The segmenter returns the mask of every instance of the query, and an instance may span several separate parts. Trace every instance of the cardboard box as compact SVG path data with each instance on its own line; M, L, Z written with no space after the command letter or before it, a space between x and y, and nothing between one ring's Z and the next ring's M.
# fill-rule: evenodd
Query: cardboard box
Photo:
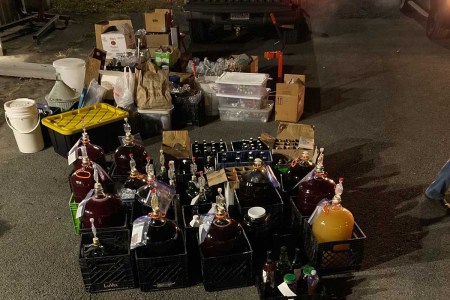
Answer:
M270 134L264 133L261 134L261 139L268 147L272 149L272 155L280 154L285 156L290 159L297 159L302 156L303 151L307 151L312 159L314 152L315 141L314 132L315 128L314 125L302 124L289 123L285 122L280 122L277 131L277 136L275 137L271 136ZM296 149L275 149L275 147L277 140L299 140L300 147Z
M166 33L170 30L171 16L171 10L169 9L155 9L155 11L151 13L146 13L144 14L145 22L145 28L147 32L156 33Z
M295 122L299 121L304 110L305 82L305 75L285 74L284 77L284 83L276 83L276 88L275 120L282 121ZM292 79L293 83L289 83Z
M109 27L114 26L125 24L129 24L132 28L132 23L130 19L125 19L127 20L116 20L102 21L95 24L96 47L97 48L101 50L104 50L102 44L101 34L105 32Z
M164 65L169 65L169 67L171 67L177 62L180 57L181 53L180 53L179 49L172 46L163 47L169 51L165 52L161 51L162 50L157 50L154 55L155 63L155 64L159 66Z
M191 151L191 144L189 134L187 130L180 131L163 131L162 136L162 148L166 161L173 160L190 159L192 158Z
M86 60L85 81L85 86L89 86L90 82L94 79L98 82L100 82L100 76L99 71L103 69L105 65L106 56L106 52L97 48L94 48L88 56Z
M158 48L161 46L171 45L171 39L170 34L166 33L158 34L152 33L145 35L145 40L147 48Z
M122 24L114 26L108 27L101 35L103 50L107 51L107 58L112 58L116 56L121 53L125 53L128 49L132 49L136 47L134 34L133 29L129 24Z

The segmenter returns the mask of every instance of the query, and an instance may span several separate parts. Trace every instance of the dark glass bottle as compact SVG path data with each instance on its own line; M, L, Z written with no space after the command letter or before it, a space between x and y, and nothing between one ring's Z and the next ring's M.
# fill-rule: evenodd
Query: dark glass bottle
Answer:
M178 242L180 238L180 230L174 221L165 218L165 213L160 210L160 204L155 190L152 191L151 201L152 211L149 215L151 218L147 234L147 244L143 247L142 251L146 252L150 255L158 254L161 255L167 255L175 253L178 249Z
M215 170L213 158L212 156L207 156L206 161L206 163L204 167L204 173L207 174L214 171Z
M248 211L243 220L242 225L250 237L253 236L258 237L262 237L270 231L271 227L271 216L266 211L263 207L251 207Z
M302 215L307 216L311 215L320 201L325 198L332 199L335 193L335 182L327 176L328 174L324 172L323 163L323 147L321 153L318 158L318 162L315 169L315 172L312 178L306 181L302 182L299 186L298 195L296 199L295 198L296 205Z
M134 142L134 138L131 132L131 127L128 123L126 118L125 120L124 128L125 132L124 145L119 146L116 150L114 154L114 159L116 166L115 171L116 175L128 175L130 170L129 168L130 158L131 153L136 162L136 169L141 173L145 173L145 168L147 161L147 153L144 146L138 144Z
M87 155L91 161L96 163L102 167L105 171L107 168L105 154L103 148L94 144L91 144L90 141L89 136L86 131L83 124L83 131L81 140L78 145L77 154L77 158L73 164L74 170L80 169L82 164L82 157L81 146L86 146Z
M304 151L302 155L299 159L293 160L285 176L284 185L285 190L288 191L292 190L298 182L304 178L310 171L314 169L314 163L310 161L308 152Z
M225 255L231 253L234 249L238 240L242 234L242 229L239 223L235 220L230 218L226 212L224 206L216 206L217 211L214 220L213 220L204 240L200 245L202 252L205 257L209 257Z
M94 188L95 182L93 175L94 175L94 167L90 161L87 155L87 151L85 146L80 146L81 150L83 154L82 159L82 163L81 167L72 173L69 180L75 203L80 203L93 188ZM100 183L106 185L110 185L112 182L108 175L106 173L100 175ZM102 169L101 172L105 172Z
M301 276L302 270L301 253L299 248L295 248L295 254L294 258L292 262L292 271L295 275L297 280L299 280Z
M265 297L271 296L275 294L275 275L276 265L273 261L271 257L271 251L267 251L267 254L266 261L263 266L262 271L262 280L264 292Z
M146 182L145 177L141 176L140 175L136 168L136 164L131 154L130 155L130 175L126 180L124 183L124 188L130 189L135 191L146 184Z
M189 201L190 201L199 194L199 190L197 182L197 177L193 174L191 179L188 183L186 193L188 197Z
M257 158L251 170L244 173L240 182L239 192L240 200L244 206L255 206L260 203L267 198L269 192L272 192L273 187L266 174L266 171L262 165L261 159Z
M121 200L117 196L105 193L100 183L95 183L94 195L86 202L83 215L80 219L81 224L85 229L91 226L90 218L95 219L94 224L96 228L103 228L123 226L125 222L125 208Z
M279 259L276 264L276 285L277 285L283 282L284 275L288 274L291 271L292 267L288 257L287 248L283 245L280 250L280 254Z

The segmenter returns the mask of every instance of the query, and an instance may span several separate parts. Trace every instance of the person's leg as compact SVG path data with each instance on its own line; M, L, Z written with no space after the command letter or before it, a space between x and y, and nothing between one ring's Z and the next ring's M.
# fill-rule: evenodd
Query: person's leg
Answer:
M437 175L436 178L425 191L425 195L429 198L439 200L443 200L448 189L450 185L450 160L447 161L447 162L442 168Z

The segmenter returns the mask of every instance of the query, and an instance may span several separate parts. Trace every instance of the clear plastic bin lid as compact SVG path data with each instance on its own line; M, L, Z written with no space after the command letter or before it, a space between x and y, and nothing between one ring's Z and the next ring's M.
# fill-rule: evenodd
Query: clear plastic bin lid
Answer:
M261 86L265 86L268 78L268 74L256 73L251 73L229 72L225 72L214 82L217 84L227 84L246 85Z
M236 95L227 94L217 93L216 96L219 97L229 98L242 99L250 99L259 100L263 100L267 97L271 90L270 88L266 88L266 91L267 93L261 96L256 95L242 95L244 96Z

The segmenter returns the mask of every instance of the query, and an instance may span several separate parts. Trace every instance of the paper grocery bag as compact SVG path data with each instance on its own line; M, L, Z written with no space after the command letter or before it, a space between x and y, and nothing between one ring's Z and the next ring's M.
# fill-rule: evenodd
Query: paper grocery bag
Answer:
M136 104L139 109L170 109L172 106L172 101L168 79L165 73L160 70L150 62L142 65L140 69L138 67L136 70L137 81L136 86Z

